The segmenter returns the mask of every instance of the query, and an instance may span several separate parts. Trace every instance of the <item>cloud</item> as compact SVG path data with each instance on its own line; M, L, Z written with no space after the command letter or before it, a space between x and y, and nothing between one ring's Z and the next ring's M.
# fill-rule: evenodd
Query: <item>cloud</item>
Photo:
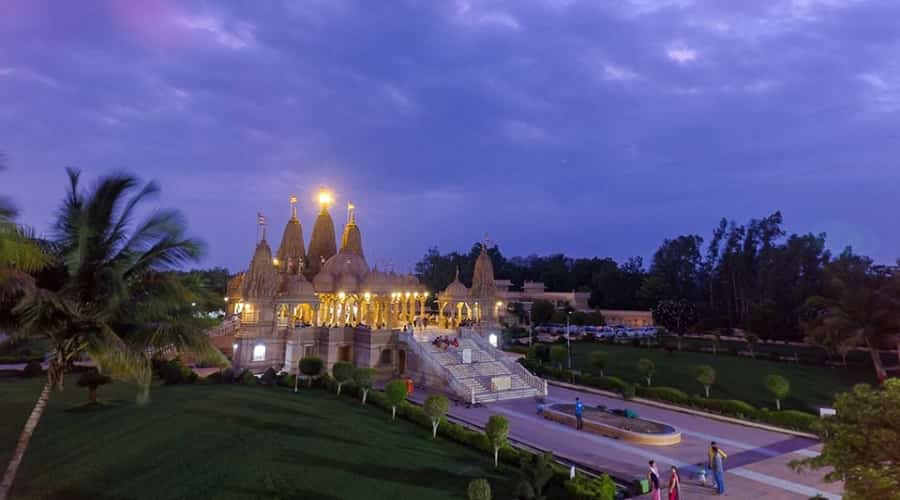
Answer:
M512 142L523 144L540 144L545 143L549 140L549 136L542 128L527 122L519 120L506 120L501 123L500 128L502 135Z
M456 18L459 22L468 27L497 28L504 30L518 31L521 27L519 21L511 14L507 10L485 8L480 1L457 0L455 4Z
M223 18L210 14L194 16L185 15L178 19L178 24L187 29L206 36L211 40L220 45L233 50L247 49L255 44L255 38L254 34L255 28L252 24L239 21L226 24Z
M625 81L637 79L638 77L637 73L624 67L611 64L605 64L603 67L604 79L616 81Z
M695 61L698 56L695 50L681 43L677 43L666 47L666 54L669 59L679 64L684 64Z

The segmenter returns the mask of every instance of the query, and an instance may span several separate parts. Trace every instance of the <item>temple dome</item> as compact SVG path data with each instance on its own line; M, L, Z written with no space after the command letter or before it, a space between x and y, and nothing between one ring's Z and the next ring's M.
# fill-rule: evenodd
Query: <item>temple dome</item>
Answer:
M305 301L312 302L317 301L314 286L300 274L288 274L283 279L280 292L280 298L284 300L299 301Z
M299 270L300 264L306 257L303 240L302 226L295 213L285 226L280 246L277 253L279 272L289 272L295 275Z
M389 288L386 275L380 271L376 267L367 274L361 285L361 291L366 292L378 293L389 291Z
M322 268L322 261L329 259L337 253L335 235L334 223L327 209L327 207L323 206L315 221L307 255L306 270L307 277L316 276Z
M329 273L322 271L315 276L313 280L313 285L316 292L323 293L329 293L334 291L334 280L333 276Z
M364 257L348 249L342 249L340 252L328 259L322 267L322 271L327 272L336 278L344 274L353 274L357 279L360 283L368 273L368 266Z
M358 290L359 281L354 275L349 273L345 273L340 276L337 282L337 292L356 293Z
M494 281L494 275L493 264L485 246L482 244L482 249L475 263L473 275L472 286L470 292L473 297L491 297L495 295L496 291Z
M456 275L453 281L446 288L443 293L447 298L454 299L463 299L468 296L468 290L459 280L459 271L457 267Z
M264 238L257 245L250 267L242 281L242 296L245 298L273 298L277 292L280 283L277 271L272 262L272 255L271 250Z

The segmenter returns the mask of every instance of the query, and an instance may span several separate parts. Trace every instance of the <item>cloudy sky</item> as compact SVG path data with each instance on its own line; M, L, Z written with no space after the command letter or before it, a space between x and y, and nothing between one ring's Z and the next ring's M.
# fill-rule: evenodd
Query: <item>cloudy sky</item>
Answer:
M706 237L721 216L743 221L782 209L789 232L827 232L832 249L849 245L886 263L900 256L900 3L895 0L457 0L234 2L0 0L0 144L8 168L0 177L0 193L13 197L28 223L44 231L64 190L64 166L80 167L88 178L122 168L162 184L160 204L182 209L193 233L210 243L205 264L240 269L249 261L256 232L256 212L264 212L278 236L289 214L288 196L298 194L306 238L312 232L314 190L322 184L332 187L340 204L355 203L370 263L390 261L403 272L433 244L445 251L465 248L488 233L505 254L565 252L574 256L650 256L662 238L696 231Z

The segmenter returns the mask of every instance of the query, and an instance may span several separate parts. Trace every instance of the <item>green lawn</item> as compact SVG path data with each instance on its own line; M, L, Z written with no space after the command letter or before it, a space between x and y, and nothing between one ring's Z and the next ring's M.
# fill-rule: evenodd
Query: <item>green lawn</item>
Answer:
M587 343L572 343L575 368L587 373L596 371L590 366L589 352L601 350L609 353L605 374L619 377L629 381L645 384L636 367L639 358L648 358L656 364L656 372L653 378L653 385L675 387L689 394L703 394L703 388L694 378L693 370L696 365L705 364L712 366L716 372L716 380L709 397L724 399L740 399L759 407L767 407L774 409L775 403L764 387L764 378L771 373L786 377L791 382L791 395L781 404L786 408L814 411L819 407L831 405L835 393L845 391L857 383L865 382L874 383L874 377L870 371L857 367L851 368L814 366L739 357L721 354L715 356L710 353L675 351L670 355L660 348L639 348L630 346Z
M69 376L65 392L55 394L36 432L13 490L13 498L97 499L144 498L208 498L429 499L464 498L469 480L487 476L498 498L511 498L515 472L508 468L493 469L492 458L441 438L433 442L429 431L403 421L391 422L389 413L314 389L295 394L285 389L230 385L156 386L151 394L152 402L144 408L134 405L134 390L120 382L100 389L99 395L109 403L97 410L80 407L87 393L74 385L75 377ZM0 380L0 461L5 469L21 427L40 391L43 379L20 380L8 378Z

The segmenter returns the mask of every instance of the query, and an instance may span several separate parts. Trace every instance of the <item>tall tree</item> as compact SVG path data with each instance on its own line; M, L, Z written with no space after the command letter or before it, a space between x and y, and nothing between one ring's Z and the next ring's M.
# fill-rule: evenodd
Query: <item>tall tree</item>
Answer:
M55 263L46 280L38 280L38 287L26 295L16 309L21 315L21 334L45 339L55 348L48 371L48 380L21 438L3 484L11 484L28 442L53 389L62 390L65 371L75 358L86 353L105 375L134 382L139 386L138 403L147 402L151 375L148 351L164 349L188 350L215 361L225 361L194 321L190 304L183 301L190 295L171 271L183 264L197 259L201 250L200 242L186 237L182 217L175 211L159 211L136 223L141 206L159 191L154 182L141 186L135 176L116 174L101 178L92 190L81 190L79 171L69 170L69 188L58 214L52 237L52 246L55 250Z
M811 468L816 469L831 468L824 476L827 482L844 481L844 498L848 500L863 500L879 498L896 498L900 485L900 447L896 446L900 439L900 379L888 379L882 388L876 389L864 384L856 385L851 392L838 394L835 402L836 416L821 419L816 429L824 444L822 452L814 457L791 462L791 466L797 469Z
M873 265L872 259L854 254L851 249L847 249L826 267L826 284L825 295L819 299L825 309L814 319L813 325L830 329L835 337L847 339L858 338L867 345L878 380L885 380L887 373L881 360L880 351L888 342L896 339L895 335L900 329L900 317L897 313L900 308L900 276L893 275L886 269Z

